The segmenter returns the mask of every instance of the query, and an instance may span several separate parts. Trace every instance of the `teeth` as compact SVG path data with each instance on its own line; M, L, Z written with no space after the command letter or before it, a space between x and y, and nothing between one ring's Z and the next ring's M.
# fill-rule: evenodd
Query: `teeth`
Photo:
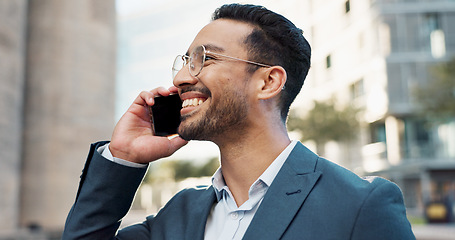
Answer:
M198 98L194 98L192 99L188 99L184 100L182 104L182 108L188 107L191 106L195 107L203 103L204 101L204 99Z

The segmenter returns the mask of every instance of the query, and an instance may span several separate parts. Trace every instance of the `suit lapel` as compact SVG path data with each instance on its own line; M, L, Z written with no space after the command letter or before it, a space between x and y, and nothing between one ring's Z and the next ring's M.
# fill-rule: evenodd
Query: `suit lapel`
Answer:
M322 172L315 172L315 169L318 157L300 143L298 143L286 161L268 190L243 239L279 239L285 231L320 177Z
M210 186L200 195L196 198L198 198L195 202L194 206L188 216L194 219L188 219L188 224L186 228L185 239L204 239L205 229L207 219L211 211L213 205L216 200L216 196L214 191L213 186Z

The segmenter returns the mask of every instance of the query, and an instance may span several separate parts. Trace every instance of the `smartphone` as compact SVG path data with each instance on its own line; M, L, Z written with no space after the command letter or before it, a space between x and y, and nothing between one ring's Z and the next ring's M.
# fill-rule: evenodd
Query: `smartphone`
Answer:
M182 102L178 94L174 94L166 97L162 96L156 97L154 99L155 103L153 106L149 107L151 119L152 128L156 136L169 136L177 133L178 128L180 124L180 111L182 107Z

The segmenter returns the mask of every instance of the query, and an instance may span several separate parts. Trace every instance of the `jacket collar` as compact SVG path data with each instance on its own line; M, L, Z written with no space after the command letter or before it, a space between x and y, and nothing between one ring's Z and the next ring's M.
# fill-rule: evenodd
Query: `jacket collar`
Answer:
M304 146L299 142L289 156L270 187L252 221L243 239L279 239L285 231L311 191L320 177L322 173L315 170L317 163L319 157Z
M207 219L209 215L216 200L215 190L214 192L213 186L209 186L202 190L202 192L197 198L196 203L187 216L194 216L194 219L188 221L185 233L185 239L204 239L205 229Z

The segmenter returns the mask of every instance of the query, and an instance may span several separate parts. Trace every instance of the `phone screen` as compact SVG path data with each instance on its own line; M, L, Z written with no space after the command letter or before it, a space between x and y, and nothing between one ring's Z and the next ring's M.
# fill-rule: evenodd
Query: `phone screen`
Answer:
M150 107L151 117L152 123L152 127L156 136L167 136L172 135L177 133L178 128L180 124L180 111L182 107L182 102L178 94L174 94L166 97L157 97L154 99L155 103L154 105Z

